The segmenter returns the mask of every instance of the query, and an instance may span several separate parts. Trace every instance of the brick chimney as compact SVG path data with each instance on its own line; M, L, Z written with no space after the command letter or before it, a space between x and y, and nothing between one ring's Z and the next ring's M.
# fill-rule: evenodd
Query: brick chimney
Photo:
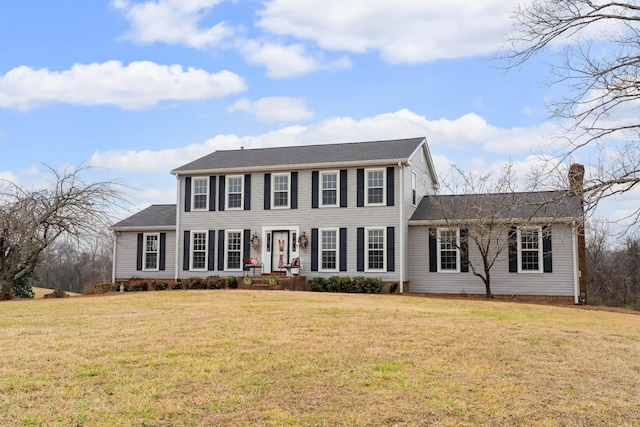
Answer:
M572 191L581 196L583 188L585 169L583 165L576 163L570 165L568 174L569 186Z
M579 283L580 292L583 302L586 303L587 295L586 255L586 251L584 225L584 198L583 193L585 169L583 165L576 163L570 165L568 173L569 188L576 196L580 197L580 201L582 210L582 214L576 225L578 252L578 267L580 272Z

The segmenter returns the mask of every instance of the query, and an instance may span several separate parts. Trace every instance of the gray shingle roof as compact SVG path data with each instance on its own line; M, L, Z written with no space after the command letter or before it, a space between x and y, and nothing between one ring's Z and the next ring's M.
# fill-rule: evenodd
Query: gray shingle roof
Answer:
M453 195L442 195L426 196L422 199L412 217L410 221L430 221L476 219L494 216L505 219L556 218L579 218L583 215L579 197L567 191L544 191L542 192L530 192L487 194Z
M407 159L425 139L424 137L417 138L349 143L298 146L237 150L225 150L217 151L175 169L171 173L178 173L188 171L198 171L256 167L280 165L295 165L384 160L402 160Z
M176 224L176 205L173 204L161 205L152 205L145 209L115 224L111 227L112 229L136 227L160 227L175 228Z

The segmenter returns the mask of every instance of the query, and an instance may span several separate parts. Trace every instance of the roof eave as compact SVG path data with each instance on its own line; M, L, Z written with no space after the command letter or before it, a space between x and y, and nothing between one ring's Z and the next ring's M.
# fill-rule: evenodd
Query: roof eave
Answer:
M529 219L523 218L506 218L501 222L508 223L517 223L538 224L561 223L572 223L580 218L578 217L541 217L539 218L533 218ZM449 220L441 219L439 220L432 219L428 220L409 220L408 225L411 226L422 226L426 225L445 226L454 224L470 224L482 222L486 222L486 219L455 219Z
M175 231L177 227L174 225L161 225L157 226L112 226L108 227L109 230L114 231Z
M187 175L222 174L244 173L251 172L268 172L290 170L313 169L326 169L352 167L365 166L373 166L396 165L397 163L408 164L408 158L397 158L393 159L368 160L356 161L334 162L301 163L303 164L287 164L260 166L255 166L236 168L200 169L188 170L172 170L170 173L176 176Z

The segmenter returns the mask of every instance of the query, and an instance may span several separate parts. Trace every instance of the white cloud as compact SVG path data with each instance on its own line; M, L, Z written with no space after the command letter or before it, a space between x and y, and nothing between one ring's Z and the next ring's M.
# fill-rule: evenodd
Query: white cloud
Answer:
M307 2L301 8L299 0L272 0L267 2L256 25L269 33L281 36L290 36L315 42L323 49L361 53L376 49L386 60L396 63L418 63L440 59L474 56L492 53L501 46L502 37L511 27L510 13L520 1L514 0L488 0L480 2L470 2L462 0L453 0L446 2L430 2L422 0L407 0L400 2L366 1L362 0L327 0L320 2Z
M267 75L272 78L277 79L289 78L309 73L317 70L321 68L320 64L316 59L309 56L305 51L305 47L301 44L284 45L276 43L252 40L245 40L238 44L243 57L251 64L265 66L267 69Z
M211 27L203 28L199 26L201 20L217 5L224 0L154 0L141 3L132 3L127 0L111 0L110 7L122 12L131 25L130 31L124 37L140 44L148 44L156 42L163 42L169 44L180 44L199 49L215 45L234 34L234 30L226 22L220 22Z
M26 110L45 104L55 102L83 105L110 105L128 109L140 109L152 107L162 100L193 100L217 98L244 91L246 86L242 78L227 70L212 74L202 69L189 68L185 69L179 65L160 65L149 61L133 62L126 66L118 61L108 61L103 63L76 64L69 70L58 72L42 69L35 70L26 66L16 67L0 77L0 108L10 108Z
M257 101L253 102L246 98L240 99L227 109L231 112L246 112L254 115L259 120L265 122L282 122L302 120L312 118L315 114L306 108L304 98L278 97L269 97L267 98L262 98Z
M432 151L454 147L458 149L480 148L484 145L486 155L492 155L485 147L492 146L494 138L506 143L497 145L494 153L515 155L519 154L529 155L536 135L541 132L538 128L526 129L500 129L487 124L485 120L475 114L468 114L454 120L441 119L433 121L403 108L398 111L365 118L358 120L347 117L335 117L307 126L289 126L257 136L218 135L200 144L192 144L185 147L155 151L115 150L95 153L90 161L90 165L110 170L131 171L167 172L183 164L190 162L215 150L302 145L402 138L426 136ZM528 143L507 145L508 138L518 133L521 140ZM249 108L255 108L255 104L249 103Z

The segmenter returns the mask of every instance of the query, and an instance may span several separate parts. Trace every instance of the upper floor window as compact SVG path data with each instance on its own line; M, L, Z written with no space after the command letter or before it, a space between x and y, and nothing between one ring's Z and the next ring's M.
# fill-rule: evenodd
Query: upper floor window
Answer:
M207 262L207 232L192 231L191 264L191 270L206 270Z
M159 248L159 233L153 234L144 234L144 270L151 271L158 270Z
M273 182L273 208L289 208L289 174L275 174L272 176Z
M384 189L385 173L384 169L370 169L366 171L366 197L367 205L377 205L384 204Z
M366 230L366 240L365 244L366 252L367 271L385 271L385 228L370 228Z
M416 173L412 170L411 180L412 200L412 204L415 206L417 203L417 194L416 185L417 177Z
M226 178L227 184L227 193L226 197L227 203L226 209L243 209L243 176L229 176Z
M438 253L438 271L445 272L460 272L460 253L458 249L459 247L459 229L438 229L437 243Z
M338 253L338 233L336 229L328 229L324 230L320 230L320 239L321 243L320 254L321 259L320 260L321 271L337 271L338 267L337 263Z
M540 227L524 227L518 229L518 264L521 272L541 272L542 248L542 231Z
M321 198L322 202L322 206L337 206L338 202L338 172L322 172L321 174L322 194Z
M192 182L193 188L193 201L192 205L194 210L204 210L208 209L208 196L209 178L193 178Z

